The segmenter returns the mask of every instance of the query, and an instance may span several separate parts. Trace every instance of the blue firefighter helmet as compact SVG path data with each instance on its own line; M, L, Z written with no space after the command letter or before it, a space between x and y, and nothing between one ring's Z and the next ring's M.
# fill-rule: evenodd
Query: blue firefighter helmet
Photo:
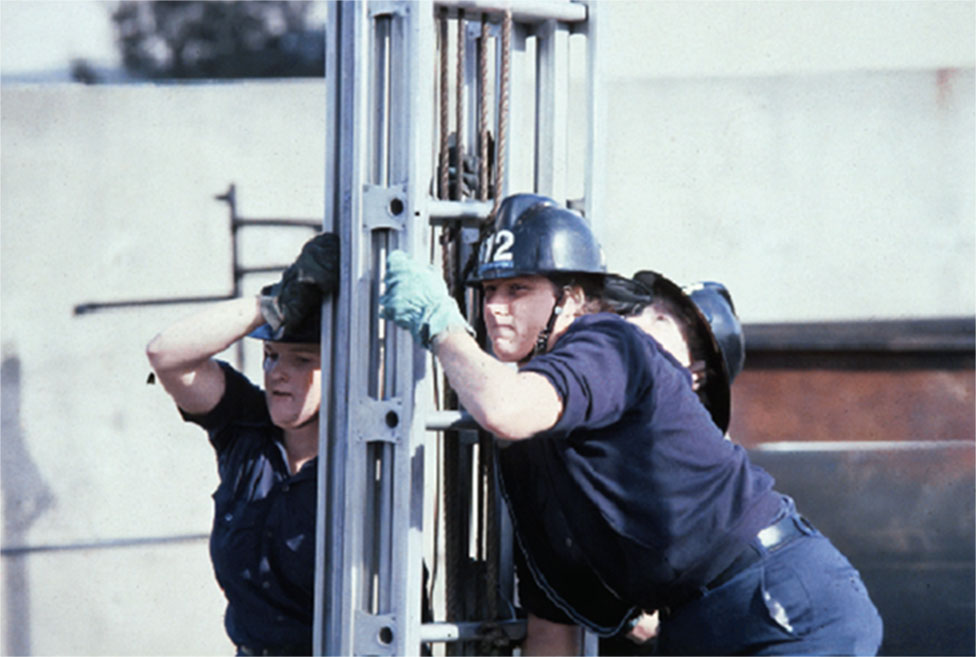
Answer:
M246 336L272 342L293 343L319 343L321 339L321 308L312 308L304 317L288 326L281 326L276 332L267 322L261 325ZM262 288L262 295L276 295L281 282Z
M487 280L529 275L548 275L560 273L583 273L606 274L604 254L587 222L581 215L560 206L551 198L534 194L517 194L505 198L498 207L493 231L481 244L477 266L466 282L469 286Z
M698 392L701 399L710 412L715 423L724 431L728 429L731 411L731 383L744 367L745 355L744 334L729 292L721 283L710 281L696 283L683 288L661 274L651 271L639 271L632 278L650 291L652 297L662 297L672 300L692 321L692 328L699 337L707 352L703 355L706 371L704 381Z
M743 369L745 358L745 346L743 330L734 308L730 293L725 286L718 282L704 281L687 286L684 290L705 317L711 329L712 334L722 354L727 376L730 384Z
M291 329L285 328L276 332L266 322L246 336L272 342L291 343L319 343L321 340L320 323L319 319L309 317L299 327Z

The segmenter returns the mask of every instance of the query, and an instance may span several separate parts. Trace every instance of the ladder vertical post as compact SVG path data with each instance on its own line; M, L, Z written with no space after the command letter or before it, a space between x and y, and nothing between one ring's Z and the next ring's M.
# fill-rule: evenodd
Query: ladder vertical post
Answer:
M532 190L536 154L535 147L535 95L533 91L535 70L528 58L528 26L513 20L511 39L511 48L509 94L510 117L508 123L508 150L500 156L504 160L506 179L499 182L502 186L502 197L514 193ZM501 66L501 54L499 54L499 71Z
M563 202L567 200L568 113L570 74L569 57L569 32L568 27L551 19L540 24L536 30L536 101L535 124L535 191Z
M584 179L584 212L598 238L603 232L603 215L608 205L605 198L605 174L609 162L606 149L607 106L604 65L606 58L601 55L604 38L603 32L608 22L608 11L610 3L600 3L596 0L578 0L587 6L587 18L580 31L586 35L587 49L587 137Z
M427 201L432 166L430 117L433 103L433 6L430 1L369 3L344 0L327 5L326 102L327 121L326 214L342 240L340 290L333 303L335 319L322 347L333 355L329 373L328 420L320 438L320 501L318 513L314 645L317 654L344 655L420 654L425 416L425 352L417 348L409 335L378 318L378 300L386 254L397 247L418 258L425 257L429 234Z
M354 344L361 333L360 316L355 302L361 296L365 281L362 274L360 221L364 161L363 126L370 125L363 115L366 93L362 71L365 61L365 7L353 2L340 2L327 5L326 66L326 177L325 222L339 235L342 246L340 288L333 302L334 321L324 324L323 349L331 358L329 373L323 368L323 385L323 409L328 409L328 421L320 422L319 497L317 516L316 596L313 641L316 654L339 655L352 654L354 611L362 605L364 586L362 549L363 513L354 506L362 504L365 481L364 453L357 448L351 430L356 415L349 400L356 383L352 375Z
M426 258L430 235L428 200L433 177L434 69L436 42L433 2L400 2L394 17L392 58L409 64L391 73L391 184L401 185L405 193L402 201L403 223L400 246L418 260ZM396 330L397 394L402 404L402 434L396 448L393 495L394 502L391 599L398 630L393 640L394 654L420 654L420 638L422 619L423 520L425 483L424 448L427 436L426 417L432 409L431 378L426 366L428 353L416 346L408 332Z

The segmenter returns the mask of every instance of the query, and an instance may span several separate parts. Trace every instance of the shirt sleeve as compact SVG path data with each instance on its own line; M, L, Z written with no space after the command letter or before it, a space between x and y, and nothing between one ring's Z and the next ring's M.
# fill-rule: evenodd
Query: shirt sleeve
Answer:
M638 333L640 329L613 315L601 314L578 318L550 352L534 358L523 367L523 371L533 371L547 377L563 400L563 413L551 432L566 433L578 428L599 429L618 422L636 398L644 397L647 390L653 383L646 366L646 350L659 348L653 341Z
M198 425L207 431L211 443L219 451L225 447L232 434L229 428L234 422L267 422L267 407L263 392L246 377L224 361L217 361L225 375L225 388L223 396L218 403L210 412L203 414L192 414L180 409L179 410L184 420Z

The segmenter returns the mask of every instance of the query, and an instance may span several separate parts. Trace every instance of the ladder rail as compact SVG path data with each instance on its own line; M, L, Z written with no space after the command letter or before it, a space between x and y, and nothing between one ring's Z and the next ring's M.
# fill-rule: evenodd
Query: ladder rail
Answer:
M351 325L354 320L352 301L360 291L359 235L352 225L355 183L360 177L353 175L361 157L355 136L356 110L362 96L361 58L357 57L357 46L365 42L360 33L364 19L359 7L345 3L327 4L326 36L326 179L325 222L339 234L342 243L339 294L326 306L333 305L335 319L328 334L323 330L323 357L334 355L330 377L323 376L322 408L330 413L326 421L320 421L319 498L317 513L317 542L313 639L313 653L334 655L352 654L353 603L349 600L361 570L358 564L351 563L354 545L352 539L358 532L361 517L348 517L345 492L355 483L349 475L348 464L354 455L349 438L349 406L344 402L349 397L351 385L350 377L339 375L350 371L350 342L355 334Z
M434 199L436 176L435 94L438 10L446 8L453 21L464 10L463 114L460 150L479 154L478 103L485 95L478 82L477 42L484 13L497 45L504 10L512 14L512 72L535 77L535 94L512 94L512 107L532 108L519 132L513 129L501 158L500 192L535 190L567 202L568 35L590 30L592 5L574 0L543 0L510 4L502 0L374 0L370 2L343 0L326 6L326 217L322 229L337 231L342 242L340 291L323 309L323 396L320 447L313 649L315 654L360 655L420 654L422 642L518 641L525 633L525 621L494 619L422 623L425 491L433 455L424 449L432 431L458 431L463 458L472 462L478 429L464 411L435 411L429 354L415 346L411 336L376 315L386 254L397 247L420 259L428 259L433 229L456 227L462 263L493 208L493 201ZM503 510L492 520L501 526L498 591L510 602L515 593L510 519ZM502 47L494 48L493 109L501 92ZM588 159L584 200L587 216L594 216L591 178L599 173ZM485 501L471 489L464 497L470 514ZM594 150L592 103L586 152ZM495 109L491 129L498 136L502 114ZM493 480L486 488L503 507ZM534 62L525 53L530 38L535 48ZM524 78L511 78L513 91ZM593 641L588 639L586 653L593 654Z

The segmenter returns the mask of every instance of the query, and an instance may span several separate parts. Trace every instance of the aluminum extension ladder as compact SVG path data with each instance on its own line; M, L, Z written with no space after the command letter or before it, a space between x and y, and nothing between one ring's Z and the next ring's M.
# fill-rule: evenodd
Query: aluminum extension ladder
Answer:
M363 0L328 3L326 27L327 142L325 229L338 232L343 243L340 294L323 308L323 395L319 466L314 641L315 655L416 655L436 644L478 639L484 629L480 620L423 622L425 514L433 502L427 494L439 466L433 432L460 428L459 439L471 449L473 428L457 410L438 410L434 403L435 376L429 354L414 346L410 335L377 318L377 304L387 252L399 248L418 258L432 258L432 235L454 227L462 255L470 252L493 209L492 201L436 195L439 161L437 150L448 124L437 122L438 58L448 23L459 29L453 42L460 70L452 91L461 87L455 130L466 153L479 153L477 108L507 94L507 116L496 110L489 129L497 139L508 116L507 147L497 156L495 188L504 193L537 192L571 204L590 218L601 217L601 174L606 168L599 130L605 123L597 54L600 7L594 1L546 0L510 3L502 1ZM499 591L512 602L511 532L503 505L499 505L502 543ZM585 106L585 127L571 150L569 105L573 80L585 80L584 101L572 105L578 115ZM489 63L496 73L494 86L487 90L479 73L478 40L489 31L496 45ZM507 62L498 37L508 37L512 62ZM573 61L582 61L583 76L574 76ZM587 637L586 652L595 654L593 637ZM500 75L505 69L510 79L505 87ZM470 500L473 491L455 491Z

